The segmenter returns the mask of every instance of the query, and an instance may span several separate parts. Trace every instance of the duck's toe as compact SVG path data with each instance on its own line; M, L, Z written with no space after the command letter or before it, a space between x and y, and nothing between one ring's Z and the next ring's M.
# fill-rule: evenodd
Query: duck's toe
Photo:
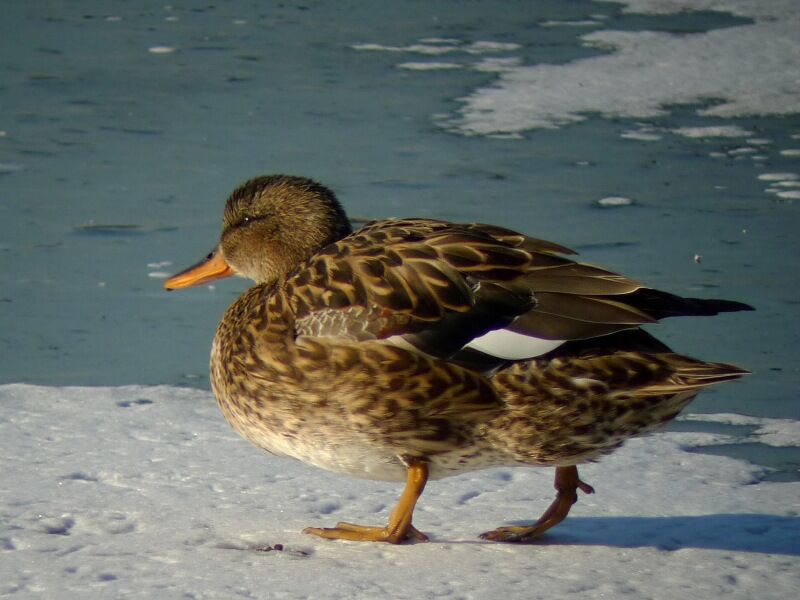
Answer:
M407 527L393 527L389 525L385 527L367 526L343 522L339 522L335 528L317 528L311 527L304 529L303 533L314 535L327 539L340 539L352 541L384 542L398 544L408 540L427 542L429 538L409 523Z
M511 526L498 528L481 534L480 538L491 541L527 543L537 540L548 530L558 524L566 518L572 506L578 499L577 493L578 489L588 494L594 493L594 488L579 479L577 467L571 466L567 467L557 467L555 477L556 498L542 515L537 522L529 526Z

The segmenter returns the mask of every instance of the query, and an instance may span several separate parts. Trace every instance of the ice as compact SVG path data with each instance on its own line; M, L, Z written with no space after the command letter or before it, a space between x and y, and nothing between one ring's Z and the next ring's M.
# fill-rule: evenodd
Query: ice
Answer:
M12 173L20 171L24 169L24 166L20 164L10 163L0 163L0 174L7 173Z
M424 38L417 43L404 46L392 46L374 43L363 43L351 45L354 50L412 53L427 55L438 55L459 52L469 54L503 53L520 49L520 44L488 41L478 41L467 44L461 43L454 43L454 40L440 40L436 38Z
M155 54L167 54L175 52L176 48L169 46L153 46L148 49L149 52Z
M592 27L601 25L601 23L596 20L549 20L538 23L540 27Z
M663 136L652 129L641 129L637 130L624 131L620 136L621 138L641 141L657 141L661 140Z
M552 469L494 469L430 483L415 514L415 524L431 536L431 543L396 546L325 541L299 533L304 526L332 524L340 519L381 524L401 491L396 485L349 479L265 454L240 439L225 423L208 392L171 387L50 388L16 384L0 386L3 418L0 422L0 514L0 593L23 597L229 598L233 597L316 598L645 597L671 600L682 589L694 598L791 599L800 584L800 483L759 482L761 470L739 460L687 452L684 448L727 438L707 433L667 433L636 440L600 463L581 467L582 477L596 487L596 495L581 497L571 516L537 545L505 545L479 541L477 533L504 524L532 520L552 499ZM758 424L760 440L774 434L796 435L798 422L778 419L751 421L735 415L698 416L720 422Z
M686 127L673 129L672 132L685 137L694 138L725 137L725 138L744 137L752 135L753 133L743 128L736 125L722 125L720 126ZM747 143L752 143L750 139Z
M611 196L609 197L605 197L597 200L597 204L602 207L612 207L629 206L634 204L634 200L626 197L616 196Z
M463 67L457 63L445 62L407 62L396 65L399 68L411 70L426 71L439 70L458 69Z
M746 0L725 0L702 2L656 0L625 3L627 11L661 14L704 9L727 12L752 19L754 23L691 34L678 34L650 31L600 30L581 37L585 45L606 49L610 53L561 64L538 64L521 66L501 74L498 81L474 91L462 100L464 105L449 123L450 128L468 135L518 132L538 128L555 128L581 121L593 113L609 118L649 118L667 115L672 105L701 104L695 111L700 116L731 117L747 115L787 115L800 111L800 38L796 35L800 25L800 15L793 0L757 3Z
M757 426L756 430L747 435L745 439L735 440L739 442L755 442L775 446L800 446L800 422L790 420L748 416L732 413L719 413L717 414L689 414L680 418L680 420L689 421L713 422L730 425L748 425Z
M438 55L452 52L456 49L448 45L449 46L442 46L427 44L417 44L406 46L390 46L372 43L363 43L359 44L355 44L351 47L356 50L365 51L405 52L432 55Z
M486 53L507 52L519 49L521 46L515 43L506 43L490 41L477 41L470 44L464 48L467 52L479 54Z
M758 179L764 181L791 181L798 180L800 177L795 173L785 172L787 173L765 173L758 175Z
M500 58L494 57L489 58L485 58L475 63L473 67L476 71L485 72L501 72L510 70L521 62L518 57L504 57Z

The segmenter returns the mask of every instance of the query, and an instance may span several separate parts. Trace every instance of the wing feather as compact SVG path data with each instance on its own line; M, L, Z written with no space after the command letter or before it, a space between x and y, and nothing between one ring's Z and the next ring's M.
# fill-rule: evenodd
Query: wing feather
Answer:
M296 271L286 282L296 317L296 331L303 335L350 337L357 340L397 338L435 356L449 357L488 332L505 328L512 332L545 340L585 340L656 322L660 317L726 310L742 310L742 304L680 298L643 287L640 283L602 268L571 260L572 250L551 242L533 238L496 226L481 224L454 224L431 219L375 220L351 235L325 248ZM532 344L530 348L552 346Z

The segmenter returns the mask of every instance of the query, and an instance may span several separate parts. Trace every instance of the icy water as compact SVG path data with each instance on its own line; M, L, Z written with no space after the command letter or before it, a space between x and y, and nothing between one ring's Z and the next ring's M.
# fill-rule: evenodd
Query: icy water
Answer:
M172 384L206 388L208 348L221 312L248 284L236 281L170 295L162 290L163 276L199 259L215 244L224 199L235 185L254 175L282 172L310 176L334 188L353 219L414 215L497 223L575 248L586 259L677 294L734 299L754 304L757 312L664 322L653 332L681 353L743 365L755 373L741 382L703 393L691 411L800 419L798 355L800 152L800 53L795 39L799 24L790 0L759 3L717 1L717 11L668 13L659 2L409 2L212 2L166 5L162 2L5 2L0 27L0 381L55 385ZM800 455L797 438L778 445L751 444L709 449L739 455L780 469L779 477L796 477ZM677 428L731 427L746 437L752 425L679 422Z

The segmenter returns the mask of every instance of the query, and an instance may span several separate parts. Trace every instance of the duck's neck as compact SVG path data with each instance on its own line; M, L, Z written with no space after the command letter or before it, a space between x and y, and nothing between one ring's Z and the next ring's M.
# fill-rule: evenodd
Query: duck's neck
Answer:
M212 348L211 362L212 382L232 383L237 379L247 379L251 370L269 371L270 378L291 377L294 347L294 317L284 291L276 284L254 286L237 299L228 309L218 327Z

